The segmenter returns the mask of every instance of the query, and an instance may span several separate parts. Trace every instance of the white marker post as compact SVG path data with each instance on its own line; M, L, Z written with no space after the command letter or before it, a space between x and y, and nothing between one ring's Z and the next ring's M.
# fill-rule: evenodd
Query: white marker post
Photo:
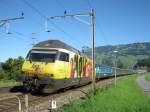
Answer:
M57 108L57 105L55 100L53 100L49 103L51 103L50 108L50 112L54 112Z
M28 100L28 96L29 95L25 94L25 102L26 112L28 112L28 108L29 106L28 103L29 105Z

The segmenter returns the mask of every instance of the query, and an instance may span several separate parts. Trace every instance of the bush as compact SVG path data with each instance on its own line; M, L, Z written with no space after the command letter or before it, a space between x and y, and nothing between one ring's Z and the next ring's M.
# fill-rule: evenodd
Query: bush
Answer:
M2 70L0 70L0 81L2 78L3 80L5 76L5 72Z
M21 57L19 57L15 59L10 58L7 60L5 62L2 66L2 70L3 69L1 74L0 77L4 79L10 79L8 80L14 79L15 81L20 74L21 76L21 69L24 59Z

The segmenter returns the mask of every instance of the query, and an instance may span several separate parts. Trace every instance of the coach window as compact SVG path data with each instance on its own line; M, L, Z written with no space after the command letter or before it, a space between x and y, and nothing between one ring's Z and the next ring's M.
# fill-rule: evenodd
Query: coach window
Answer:
M69 54L68 53L60 52L60 56L59 59L60 61L64 61L69 62Z

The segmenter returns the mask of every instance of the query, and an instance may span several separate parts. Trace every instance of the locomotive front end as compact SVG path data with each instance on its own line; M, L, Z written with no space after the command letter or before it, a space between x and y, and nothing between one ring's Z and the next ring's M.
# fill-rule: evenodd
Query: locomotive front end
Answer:
M56 50L36 50L32 49L28 54L25 61L24 62L23 66L22 67L22 75L21 79L23 83L25 88L28 90L41 90L43 86L47 85L51 83L51 79L55 78L54 77L55 59L56 61L57 55L58 54Z

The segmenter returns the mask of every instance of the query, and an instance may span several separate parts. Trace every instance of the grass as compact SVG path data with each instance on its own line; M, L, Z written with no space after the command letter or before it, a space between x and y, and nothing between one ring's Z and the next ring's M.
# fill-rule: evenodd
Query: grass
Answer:
M89 94L90 98L86 98L85 100L76 101L72 101L69 105L64 107L59 110L61 112L150 112L150 97L145 95L141 88L139 88L136 82L136 75L132 75L118 81L117 82L117 87L113 86L110 88L104 90L100 89L98 89L94 92L96 93L94 96L93 92L90 92Z
M145 77L146 80L149 81L150 81L150 73L148 73Z
M3 87L11 87L19 85L21 85L21 83L19 82L14 81L16 80L0 80L0 88Z

